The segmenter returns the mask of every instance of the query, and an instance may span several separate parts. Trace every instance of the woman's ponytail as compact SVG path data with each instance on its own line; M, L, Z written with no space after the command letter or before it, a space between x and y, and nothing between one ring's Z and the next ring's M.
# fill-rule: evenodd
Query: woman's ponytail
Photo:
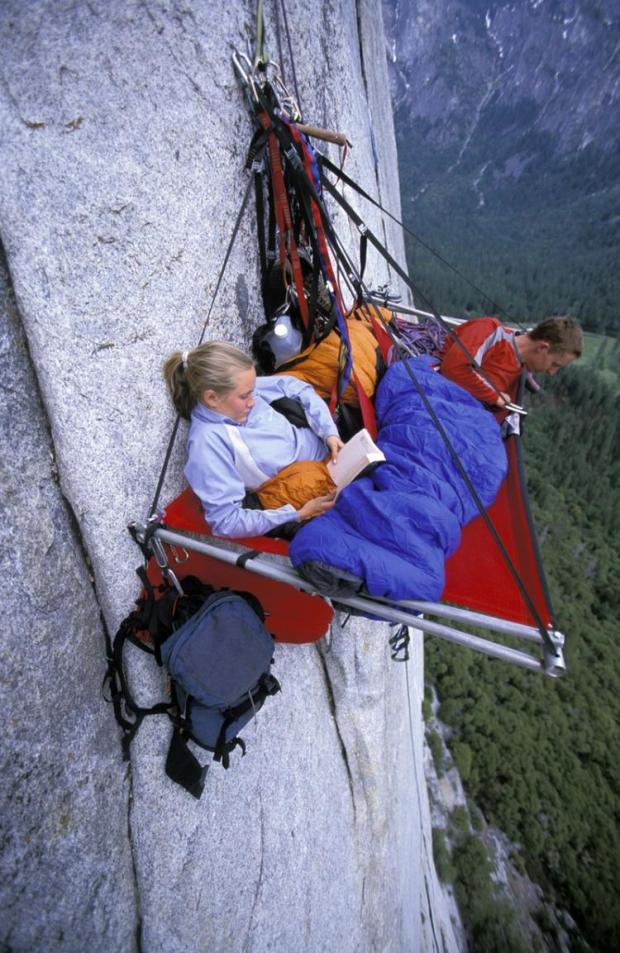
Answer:
M234 372L238 370L248 370L254 366L253 360L238 348L225 342L212 341L200 345L190 351L176 351L169 356L163 366L163 374L174 405L178 413L185 419L190 419L192 411L206 390L212 390L222 397L234 388Z
M174 405L178 413L185 419L189 419L196 402L191 395L188 371L189 367L188 356L186 352L176 351L168 357L163 366L163 375Z

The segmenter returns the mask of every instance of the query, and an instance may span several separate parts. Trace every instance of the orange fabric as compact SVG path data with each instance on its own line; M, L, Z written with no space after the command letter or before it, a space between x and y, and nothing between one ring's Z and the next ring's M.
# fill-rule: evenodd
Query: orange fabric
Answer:
M278 373L287 374L311 384L321 397L329 399L337 378L340 336L333 330L317 347L312 345L299 355L305 359L289 370L281 369ZM361 388L368 397L373 397L377 382L377 342L365 309L361 308L353 312L347 319L352 351L353 367ZM344 391L343 402L354 407L359 407L359 400L354 386L351 382ZM377 309L386 320L391 320L392 314L385 309Z
M264 509L275 509L287 503L291 504L297 509L301 508L305 503L315 498L333 492L336 488L328 473L326 463L322 461L298 461L286 467L259 487L256 493Z

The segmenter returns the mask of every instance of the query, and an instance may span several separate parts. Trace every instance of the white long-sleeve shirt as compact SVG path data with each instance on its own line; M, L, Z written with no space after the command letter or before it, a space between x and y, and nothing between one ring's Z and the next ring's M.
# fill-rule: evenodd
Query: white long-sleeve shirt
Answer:
M290 504L271 510L243 509L242 504L246 491L252 491L291 463L303 460L322 460L327 453L326 438L337 434L337 429L326 405L311 386L288 376L257 377L254 394L255 403L244 422L235 421L198 403L192 413L188 441L188 459L184 471L189 484L202 502L206 518L214 534L229 537L262 535L285 522L296 519L297 511ZM293 427L285 417L270 406L270 402L282 397L298 398L304 408L310 426L306 428Z

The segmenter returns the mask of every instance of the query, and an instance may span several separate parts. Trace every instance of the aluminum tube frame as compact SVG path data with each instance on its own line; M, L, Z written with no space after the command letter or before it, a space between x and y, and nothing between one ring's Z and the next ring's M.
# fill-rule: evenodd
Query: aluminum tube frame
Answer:
M373 296L372 293L369 297L371 303L379 306L386 307L391 311L403 316L406 322L408 316L413 316L436 319L435 313L427 312L411 307L388 301L386 306L385 300L379 296ZM458 326L469 320L469 318L459 318L451 316L439 315L444 323L454 326ZM505 325L512 330L517 330L511 326Z
M426 312L415 308L388 301L387 306L381 297L370 294L369 298L372 304L385 307L389 310L405 316L409 315L430 318L435 318L435 314L431 312ZM440 315L443 321L449 324L457 326L467 321L467 318L462 318Z
M535 627L489 616L482 613L445 604L416 601L403 601L400 605L410 607L416 611L426 613L446 619L463 622L511 636L544 644L540 631ZM549 637L557 647L563 648L565 641L563 634L555 630L548 630Z
M412 608L412 604L387 604L362 596L337 597L337 603L390 623L399 623L419 629L426 633L530 670L541 672L554 677L566 671L562 650L559 646L555 655L545 651L544 661L516 649L428 620ZM195 551L235 566L239 555L248 550L225 549L213 544L162 527L157 528L153 534L162 542ZM247 571L281 582L324 599L330 598L317 592L313 586L301 577L292 569L257 556L247 561L243 567ZM145 527L137 525L138 536L145 534Z

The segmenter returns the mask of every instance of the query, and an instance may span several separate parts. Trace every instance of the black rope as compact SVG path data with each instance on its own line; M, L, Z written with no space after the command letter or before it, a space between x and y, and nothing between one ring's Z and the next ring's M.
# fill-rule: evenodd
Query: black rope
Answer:
M500 390L488 376L456 332L448 325L435 307L412 280L396 260L367 226L347 201L338 191L325 175L321 173L321 180L326 190L336 201L358 228L363 233L411 290L425 304L435 319L467 357L472 367L484 381L499 397L503 396Z
M317 153L317 157L320 163L337 176L347 185L379 209L406 232L410 236L474 290L483 296L494 309L501 312L514 324L524 330L524 323L512 317L505 307L499 304L431 246L427 243L368 193L354 180L345 174L342 169L336 166L322 153Z
M281 8L286 38L287 42L288 52L293 80L293 85L295 92L296 101L303 116L303 109L297 81L297 77L288 20L286 9L285 0L276 0L276 24L278 16L278 9Z
M218 277L208 312L198 342L199 346L203 341L210 318L223 278L243 217L254 181L250 175L239 211L237 215L231 236ZM177 414L170 438L151 507L149 513L149 520L156 511L163 484L180 424L181 415Z
M248 201L253 182L251 176L246 187L242 201L233 229L213 295L210 307L205 320L198 344L201 344L204 338L208 324L222 281L243 217Z

